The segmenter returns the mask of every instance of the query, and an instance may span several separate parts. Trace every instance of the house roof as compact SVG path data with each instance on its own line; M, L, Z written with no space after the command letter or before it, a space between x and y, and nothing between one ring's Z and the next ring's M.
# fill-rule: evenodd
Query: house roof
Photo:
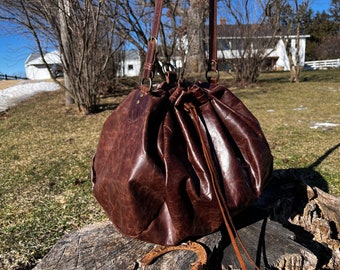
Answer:
M61 64L60 54L59 51L51 51L53 52L46 53L44 56L45 59L48 64ZM31 65L40 65L44 64L44 63L40 54L41 53L33 53L29 55L25 62L25 64L26 66Z
M221 23L222 24L217 25L217 38L221 39L242 38L246 37L248 32L250 36L258 38L272 37L274 34L276 37L280 37L280 33L275 33L273 29L270 25L262 24L263 25L257 24L245 24L241 25ZM289 35L287 31L283 29L284 35L291 37L296 37L296 35ZM304 35L302 32L300 36L302 38L311 37L308 35ZM208 32L208 26L207 28L207 34Z
M273 32L272 30L265 26L261 26L256 24L236 25L228 24L217 25L217 36L220 37L240 37L248 35L245 33L249 32L253 34L251 35L262 36L267 36L272 34Z
M140 58L140 56L138 50L127 50L126 52L125 50L125 55L126 59L133 60L139 60Z

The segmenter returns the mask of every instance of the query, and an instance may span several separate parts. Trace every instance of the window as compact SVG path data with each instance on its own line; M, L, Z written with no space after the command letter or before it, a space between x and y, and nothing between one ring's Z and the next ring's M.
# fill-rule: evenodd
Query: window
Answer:
M226 50L230 49L229 44L229 42L227 40L223 39L218 39L217 42L217 49L220 50Z
M263 37L265 38L261 38L255 39L252 41L253 49L274 49L279 40L278 38L271 38Z
M134 68L132 64L129 64L128 66L128 70L133 70Z
M237 39L235 39L231 40L231 47L233 50L237 50L242 51L246 49L246 47L247 41L243 39L239 38Z

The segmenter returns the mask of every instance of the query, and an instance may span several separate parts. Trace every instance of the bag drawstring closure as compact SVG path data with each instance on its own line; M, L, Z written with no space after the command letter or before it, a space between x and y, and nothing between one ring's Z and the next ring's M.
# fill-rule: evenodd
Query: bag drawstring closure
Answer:
M153 76L154 78L155 70L154 72L157 52L157 38L160 26L162 13L163 0L155 1L154 15L151 32L151 36L148 41L147 48L146 56L143 68L141 80L141 88L144 93L151 91ZM209 6L209 51L208 68L206 74L206 78L208 82L214 84L218 82L219 78L218 64L217 57L217 0L211 0Z
M247 269L240 250L237 244L237 240L246 255L251 263L252 263L256 270L260 270L246 249L244 244L241 239L233 223L226 201L222 193L220 185L218 180L219 178L218 173L214 164L214 160L211 153L207 147L205 142L203 133L201 127L198 113L196 108L193 104L192 106L186 106L186 108L190 110L195 127L199 135L205 159L206 159L212 182L213 189L220 208L223 219L231 241L234 250L242 269Z
M241 247L248 258L255 267L255 269L259 270L256 264L247 251L237 232L232 220L225 198L224 198L218 181L219 177L212 154L206 146L202 129L200 123L200 119L196 107L192 104L187 103L183 106L192 114L193 121L199 135L203 151L209 170L215 195L217 199L219 207L233 247L242 269L246 269L246 265L244 261L239 247L236 241L238 241ZM141 88L144 93L151 91L153 75L154 75L154 67L157 51L157 38L160 25L162 10L163 0L156 0L155 7L154 16L151 33L152 35L148 42L148 48L145 63L143 69L141 84ZM209 83L213 84L217 83L219 76L217 61L217 0L211 0L209 8L209 50L208 69L206 73L206 78ZM167 73L166 79L168 83L177 79L173 73L173 70Z

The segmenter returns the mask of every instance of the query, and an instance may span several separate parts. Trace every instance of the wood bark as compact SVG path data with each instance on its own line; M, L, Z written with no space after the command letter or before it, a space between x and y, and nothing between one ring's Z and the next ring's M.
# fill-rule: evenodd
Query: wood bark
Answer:
M340 246L339 242L340 222L340 197L333 196L316 187L311 187L305 184L295 175L294 171L287 171L284 176L278 171L262 196L256 203L234 218L234 222L240 236L250 255L261 269L340 269ZM175 269L189 269L197 258L196 254L190 251L173 251L160 257L153 263L143 268L139 262L155 245L124 236L117 231L111 223L104 222L90 225L79 230L68 233L55 245L47 255L34 269L38 270L57 269L129 269L133 270L142 269L150 270ZM221 229L215 233L193 240L203 245L207 252L208 262L205 269L240 269L238 262L225 229ZM248 269L254 269L249 260L244 256Z
M187 31L188 45L187 59L185 65L186 74L199 74L205 70L204 65L205 61L204 48L204 22L207 16L208 5L208 1L196 0L190 0L190 5L188 11L188 21L187 25L188 25Z
M68 73L69 71L67 64L68 62L66 59L67 56L70 55L70 48L69 43L70 41L68 37L68 30L67 21L65 15L70 16L70 5L69 0L64 1L60 0L59 0L58 5L60 9L59 11L60 25L60 32L61 54L62 62L64 63L64 72L65 96L65 105L71 105L75 103L74 97L71 94L71 87ZM66 65L68 69L65 69Z

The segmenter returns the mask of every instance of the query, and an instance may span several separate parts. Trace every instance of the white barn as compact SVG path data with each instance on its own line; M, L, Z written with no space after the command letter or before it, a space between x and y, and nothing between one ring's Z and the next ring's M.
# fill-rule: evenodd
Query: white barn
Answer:
M28 56L28 57L25 62L25 65L26 77L31 80L38 80L51 79L51 77L43 61L41 56L40 53L33 53ZM47 53L43 56L48 64L51 68L57 66L61 66L60 52L56 51L52 51L54 52Z

